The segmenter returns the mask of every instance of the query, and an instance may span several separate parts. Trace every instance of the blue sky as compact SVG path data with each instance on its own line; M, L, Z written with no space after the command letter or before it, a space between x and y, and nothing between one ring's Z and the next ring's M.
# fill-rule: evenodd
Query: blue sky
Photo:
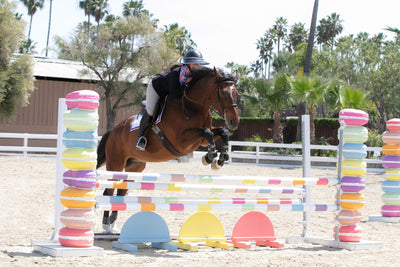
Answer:
M246 65L257 59L258 53L255 42L274 24L275 19L282 16L287 19L289 25L299 22L305 23L307 28L310 24L314 0L250 0L246 1L230 0L143 0L144 6L160 21L159 26L168 25L172 23L176 23L187 28L192 35L192 39L196 42L204 57L214 66L223 67L228 61ZM344 30L342 35L355 34L362 32L373 34L384 32L389 38L393 38L392 33L382 30L387 26L400 28L400 0L383 0L379 1L363 0L319 0L318 21L334 12L338 13L343 21ZM69 37L78 23L86 19L83 10L79 9L77 0L53 0L53 9L51 36L58 35L64 37ZM37 50L40 55L44 55L44 48L46 43L49 7L49 1L45 0L44 9L38 11L34 16L31 37L37 44ZM109 0L110 14L121 15L123 0ZM18 3L17 11L23 14L23 18L28 22L29 18L26 14L26 10L22 4ZM29 29L27 24L26 33ZM51 40L50 47L53 45Z

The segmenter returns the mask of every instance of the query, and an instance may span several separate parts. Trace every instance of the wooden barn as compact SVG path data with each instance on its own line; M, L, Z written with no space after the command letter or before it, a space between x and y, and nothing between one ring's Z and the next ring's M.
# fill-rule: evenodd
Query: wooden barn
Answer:
M35 64L33 73L35 77L35 89L31 94L28 105L19 109L15 117L10 119L0 118L0 132L13 133L48 134L57 134L57 129L58 99L73 91L86 89L96 91L98 80L94 74L83 76L79 72L85 68L82 63L56 59L52 59L41 57L34 57ZM103 134L106 129L106 115L103 101L100 102L99 113L100 120L99 127L99 135ZM132 114L137 113L137 111L130 108L121 109L117 114L116 123L124 118ZM47 140L34 140L32 146L55 146L55 141ZM0 145L20 145L21 140L16 140L1 138Z

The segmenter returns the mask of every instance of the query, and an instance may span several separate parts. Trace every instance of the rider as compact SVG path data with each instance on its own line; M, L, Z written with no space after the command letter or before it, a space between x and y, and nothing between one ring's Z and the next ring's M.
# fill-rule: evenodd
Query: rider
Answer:
M179 66L173 67L169 73L162 73L155 76L149 84L146 91L146 108L141 119L137 143L136 144L136 149L141 151L145 150L147 143L146 135L149 129L157 103L160 97L164 97L168 95L172 97L176 97L181 95L186 85L189 81L189 76L192 70L198 68L202 65L210 64L204 60L200 51L196 50L190 50L185 55L183 59L183 65Z

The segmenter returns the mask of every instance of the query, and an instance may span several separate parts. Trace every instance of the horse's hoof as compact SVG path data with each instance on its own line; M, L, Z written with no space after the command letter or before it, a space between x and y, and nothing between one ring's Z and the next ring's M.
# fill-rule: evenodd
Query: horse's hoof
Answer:
M217 159L214 159L211 165L211 168L214 170L219 170L222 166L221 164L220 166Z
M223 154L223 159L224 161L228 161L229 159L229 154L225 153L227 154Z
M104 231L102 232L107 233L112 233L112 230L110 225L108 224L102 224L102 227Z
M113 224L112 222L110 229L112 234L113 233L119 233L120 231L120 230L116 224L115 222Z
M206 155L202 157L202 163L205 167L206 166L210 164L207 160Z

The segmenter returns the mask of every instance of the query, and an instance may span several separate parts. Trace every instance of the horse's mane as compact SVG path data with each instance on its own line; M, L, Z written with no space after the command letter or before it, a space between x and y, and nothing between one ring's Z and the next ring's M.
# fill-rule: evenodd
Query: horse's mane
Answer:
M190 73L191 80L189 84L189 87L191 87L197 82L201 79L209 75L214 75L214 69L206 67L201 67L191 72L191 75ZM218 72L220 73L222 77L218 82L223 82L232 81L233 83L234 79L233 76L230 74L225 73L223 70L218 68Z
M205 67L201 67L201 68L196 69L191 72L190 75L191 81L190 79L189 86L191 87L195 84L201 79L209 75L214 74L213 69Z

